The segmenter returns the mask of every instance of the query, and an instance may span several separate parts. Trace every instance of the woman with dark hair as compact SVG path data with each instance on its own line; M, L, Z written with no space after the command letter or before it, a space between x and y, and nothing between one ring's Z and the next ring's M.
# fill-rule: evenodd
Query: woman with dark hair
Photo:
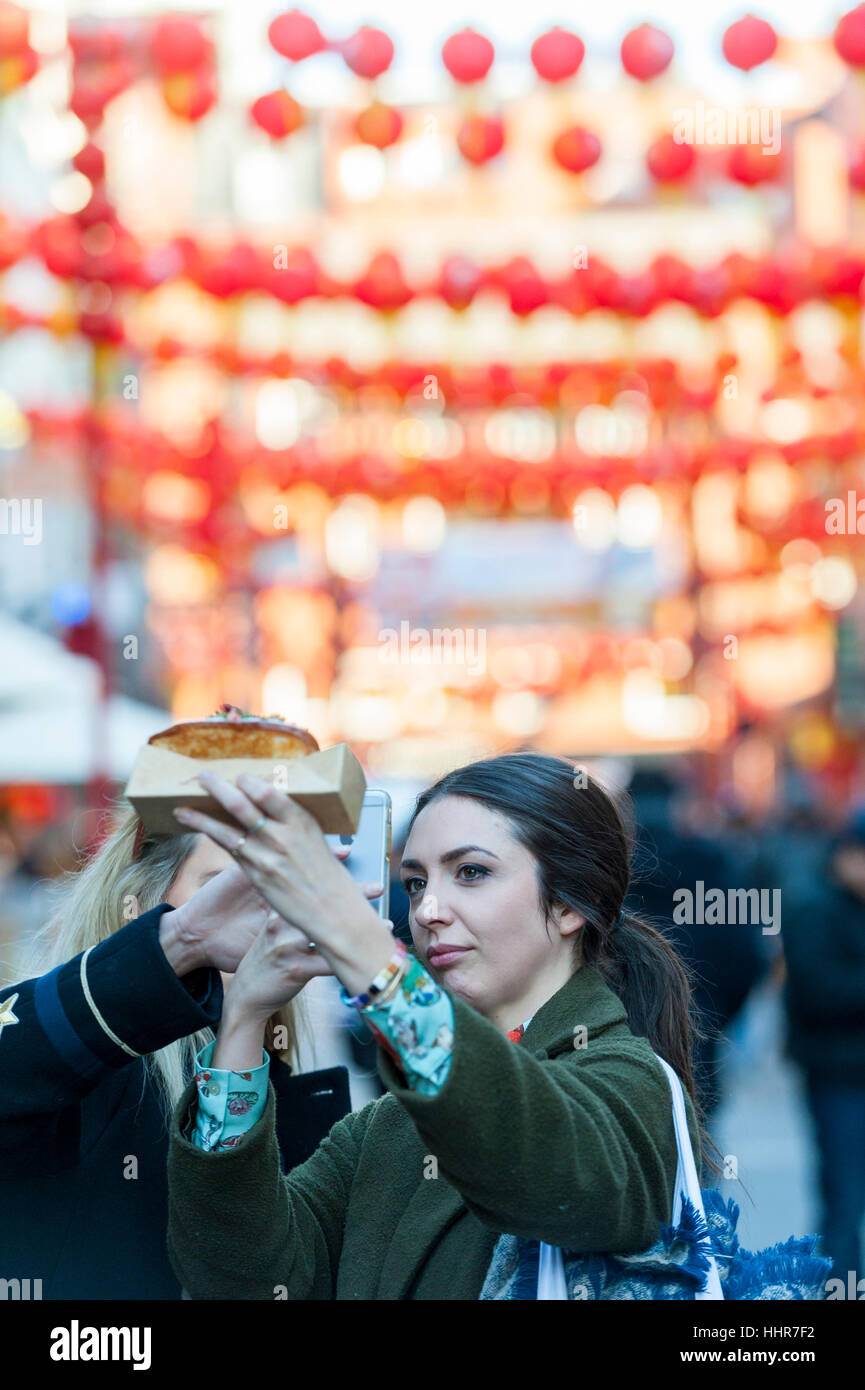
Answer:
M338 1122L313 1156L285 1177L280 1176L271 1089L245 1117L246 1130L231 1150L218 1151L220 1121L201 1085L189 1087L174 1113L169 1160L170 1216L169 1251L179 1279L192 1298L478 1299L499 1237L507 1233L585 1254L644 1251L670 1219L678 1154L664 1057L684 1083L689 1137L700 1164L701 1134L693 1102L688 979L681 963L659 932L621 911L629 883L629 845L617 807L602 787L563 759L522 752L478 762L446 775L417 800L400 867L409 900L414 956L407 954L331 855L316 823L301 808L257 778L241 777L236 787L205 774L202 779L243 830L186 809L177 818L230 851L280 917L263 929L236 971L208 1071L230 1090L234 1073L258 1074L265 1021L284 996L283 954L295 950L293 933L303 932L343 985L343 999L367 1020L379 1044L379 1072L389 1094Z

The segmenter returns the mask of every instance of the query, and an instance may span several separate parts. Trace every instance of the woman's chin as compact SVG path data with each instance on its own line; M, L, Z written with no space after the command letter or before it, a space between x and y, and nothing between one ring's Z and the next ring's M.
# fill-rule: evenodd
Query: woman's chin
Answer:
M449 992L473 1007L477 1008L476 991L473 987L470 978L470 973L465 967L455 966L448 970L436 973L436 983L445 984Z

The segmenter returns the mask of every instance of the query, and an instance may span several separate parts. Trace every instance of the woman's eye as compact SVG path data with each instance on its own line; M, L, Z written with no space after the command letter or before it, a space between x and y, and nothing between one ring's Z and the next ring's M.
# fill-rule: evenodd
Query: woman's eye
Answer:
M420 891L417 887L413 887L413 885L422 884L423 880L415 877L404 881L404 889L411 898L416 892Z
M466 870L471 871L472 877L464 881L471 882L477 881L478 877L486 876L490 871L483 866L468 864L460 867L460 873Z

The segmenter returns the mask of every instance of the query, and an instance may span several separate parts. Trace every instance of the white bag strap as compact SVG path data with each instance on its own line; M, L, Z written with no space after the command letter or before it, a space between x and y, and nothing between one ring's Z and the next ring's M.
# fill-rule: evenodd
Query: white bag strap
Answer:
M536 1296L537 1300L568 1300L568 1296L563 1257L561 1248L540 1242L537 1290Z
M678 1159L675 1180L672 1221L673 1226L677 1226L681 1218L683 1195L687 1196L705 1222L705 1214L699 1181L688 1128L682 1084L674 1069L661 1057L655 1053L668 1078L672 1095L672 1107ZM540 1242L536 1299L541 1300L567 1300L568 1296L562 1249ZM724 1300L716 1261L710 1251L706 1250L710 1260L710 1267L705 1278L704 1285L695 1295L696 1300Z
M673 1115L678 1158L675 1182L672 1218L673 1227L679 1224L682 1212L683 1196L687 1197L705 1222L705 1214L698 1175L688 1128L682 1084L675 1070L661 1057L654 1053L668 1077L672 1095ZM696 1300L724 1300L716 1260L707 1249L710 1259L710 1267L705 1278L704 1287L695 1294Z

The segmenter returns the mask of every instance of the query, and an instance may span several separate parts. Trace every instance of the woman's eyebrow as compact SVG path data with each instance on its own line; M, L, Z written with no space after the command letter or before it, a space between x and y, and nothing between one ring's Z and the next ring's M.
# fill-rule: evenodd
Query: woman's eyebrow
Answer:
M491 851L478 845L469 844L459 847L440 855L440 863L445 864L450 862L468 852L479 852L496 859L500 858ZM423 869L422 862L412 859L404 859L400 864L400 869Z

